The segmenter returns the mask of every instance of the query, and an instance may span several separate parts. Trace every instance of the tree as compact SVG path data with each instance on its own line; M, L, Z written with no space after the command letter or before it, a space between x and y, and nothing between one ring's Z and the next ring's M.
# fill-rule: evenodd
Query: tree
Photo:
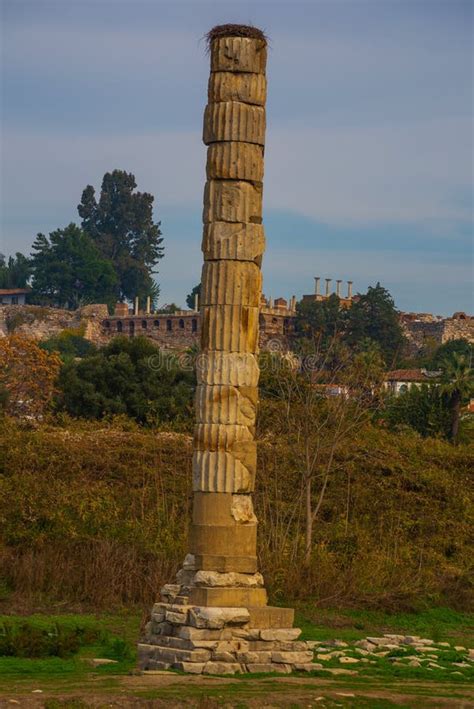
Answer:
M91 419L100 419L107 415L124 414L142 423L155 424L166 422L190 423L194 390L194 373L179 366L179 362L170 355L162 354L148 339L141 337L131 338L117 337L101 350L85 356L79 361L68 361L60 372L58 405L73 416Z
M112 264L101 256L98 249L90 237L75 225L71 223L65 228L50 233L49 238L40 233L33 244L34 253L31 260L33 277L32 283L34 299L49 304L58 305L74 309L86 303L99 302L112 305L115 299L116 278Z
M474 372L468 359L465 355L454 352L450 357L443 360L441 364L443 369L441 380L441 392L445 394L449 398L451 414L450 438L453 443L457 443L462 402L473 394L474 390Z
M296 333L301 337L308 338L324 342L331 340L342 332L344 328L346 317L346 311L340 307L340 299L336 294L332 294L330 297L322 301L304 300L297 303Z
M35 341L18 335L11 335L0 340L0 396L8 414L29 419L38 419L44 414L51 402L55 389L55 385L61 361L56 353L49 353L40 348Z
M451 359L452 355L456 353L465 356L468 361L471 365L474 363L474 346L465 339L454 339L446 342L439 346L434 353L429 363L429 367L434 370L438 369L442 367L446 359Z
M288 529L294 524L302 524L303 530L294 539L303 538L303 556L305 564L309 566L313 550L314 525L321 515L328 487L341 469L341 461L351 460L351 448L356 434L368 423L373 407L372 398L367 394L373 381L380 376L380 366L375 356L341 363L338 371L329 371L325 361L334 357L328 352L334 344L330 342L327 347L312 355L306 367L303 360L299 367L282 358L280 367L274 356L270 363L270 373L263 375L267 396L262 399L259 425L266 438L271 435L277 456L282 462L282 467L289 466L299 484L295 486L292 508L294 517L282 525ZM299 551L294 546L292 562L296 564Z
M194 310L195 306L195 300L196 294L200 299L201 293L201 283L197 284L199 285L194 286L194 287L191 292L191 293L186 296L186 303L191 310Z
M162 238L159 222L154 222L152 213L154 197L148 193L134 192L137 186L134 175L120 170L104 174L99 201L96 200L94 188L89 184L83 192L78 211L82 219L82 228L93 240L103 257L110 260L113 264L117 275L117 296L120 300L151 297L153 302L158 298L159 289L153 278L156 266L163 255Z
M399 314L395 307L394 302L389 292L378 283L373 287L369 287L367 293L358 297L347 313L347 325L345 335L345 340L349 346L358 348L360 343L369 339L378 344L386 362L389 366L393 366L396 359L401 353L404 343L404 338L399 319Z
M388 397L382 419L392 428L397 429L405 427L410 427L424 437L439 437L448 438L450 429L450 418L447 398L441 391L439 386L434 383L430 385L413 386L397 395Z
M31 265L30 260L18 251L14 257L10 257L6 262L4 255L0 253L0 288L26 288L31 272Z

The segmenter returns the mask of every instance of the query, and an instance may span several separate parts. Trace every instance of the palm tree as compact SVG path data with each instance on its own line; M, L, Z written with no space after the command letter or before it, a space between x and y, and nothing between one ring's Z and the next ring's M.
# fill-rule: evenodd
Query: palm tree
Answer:
M460 414L462 401L472 395L474 391L474 372L468 359L466 356L458 353L453 353L449 359L445 359L442 363L441 392L447 395L449 399L451 410L451 439L453 443L456 443L459 428Z

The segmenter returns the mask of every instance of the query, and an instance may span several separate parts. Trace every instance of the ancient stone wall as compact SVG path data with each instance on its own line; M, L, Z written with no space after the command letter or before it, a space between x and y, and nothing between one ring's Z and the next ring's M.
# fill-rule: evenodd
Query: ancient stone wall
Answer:
M408 341L409 350L411 354L416 354L431 342L440 345L448 341L455 339L465 339L474 345L474 318L467 316L464 318L455 317L447 318L436 318L426 315L419 319L409 318L402 318L402 327L405 335Z
M74 311L31 305L16 305L0 306L0 337L13 333L20 334L36 340L42 340L47 339L67 329L77 330L87 338L100 344L102 340L102 323L108 312L105 304L97 304L85 306L81 309Z

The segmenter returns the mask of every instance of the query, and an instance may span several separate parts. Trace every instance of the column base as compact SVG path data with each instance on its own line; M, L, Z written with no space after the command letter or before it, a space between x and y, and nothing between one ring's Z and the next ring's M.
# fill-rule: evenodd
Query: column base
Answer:
M293 671L310 671L317 668L313 665L313 643L298 640L301 630L291 627L294 613L292 609L265 606L249 607L204 607L191 604L157 603L153 608L150 621L146 627L144 636L138 646L138 665L144 671L170 669L177 669L187 672L201 674L225 674L267 672L289 673Z

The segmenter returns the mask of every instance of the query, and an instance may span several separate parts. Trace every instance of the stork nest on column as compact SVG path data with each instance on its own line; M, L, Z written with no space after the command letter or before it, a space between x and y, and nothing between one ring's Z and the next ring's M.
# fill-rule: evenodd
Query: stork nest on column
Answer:
M214 26L205 36L208 50L214 40L225 37L241 37L262 40L266 44L268 39L264 32L258 28L250 25L228 24Z

